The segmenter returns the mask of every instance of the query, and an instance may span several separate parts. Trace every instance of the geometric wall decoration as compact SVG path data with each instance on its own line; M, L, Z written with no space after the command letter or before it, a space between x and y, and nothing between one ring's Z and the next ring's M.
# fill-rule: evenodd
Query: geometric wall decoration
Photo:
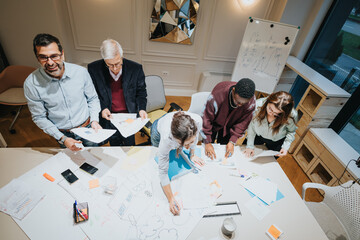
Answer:
M150 40L155 41L172 43L187 44L192 44L192 40L194 35L194 31L196 26L196 20L199 7L200 0L154 0L154 8L151 15L150 34Z

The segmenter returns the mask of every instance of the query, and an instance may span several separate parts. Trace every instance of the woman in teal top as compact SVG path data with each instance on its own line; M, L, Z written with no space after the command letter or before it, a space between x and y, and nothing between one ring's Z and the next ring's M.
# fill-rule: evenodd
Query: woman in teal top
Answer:
M247 134L247 146L244 153L248 158L254 154L254 145L258 145L265 144L268 149L281 152L278 156L282 156L286 155L289 148L295 137L297 114L296 110L294 108L294 102L292 96L288 93L280 90L279 92L273 93L266 98L261 98L256 101L256 110L255 115L248 127Z

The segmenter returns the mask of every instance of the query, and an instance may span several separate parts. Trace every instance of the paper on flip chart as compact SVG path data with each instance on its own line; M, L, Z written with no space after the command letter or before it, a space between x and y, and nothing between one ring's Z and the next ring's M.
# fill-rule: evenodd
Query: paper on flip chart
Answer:
M259 176L257 176L249 179L248 180L241 183L243 187L244 187L249 191L255 195L267 204L270 205L271 203L276 201L276 197L277 191L278 188L276 184L269 181Z
M41 192L37 190L32 188L29 184L23 181L17 179L13 179L12 181L2 188L0 190L0 210L7 214L11 215L11 216L21 220L40 202L45 195Z
M117 130L107 129L98 129L97 132L93 129L91 128L85 128L79 127L81 128L77 128L71 129L71 132L83 138L95 143L99 143L107 139L113 135L116 131Z
M142 127L144 127L146 123L150 120L149 118L143 119L140 118L136 118L136 113L134 118L133 119L133 115L129 116L125 116L122 114L112 114L111 123L118 129L122 136L127 137L132 135L139 131Z

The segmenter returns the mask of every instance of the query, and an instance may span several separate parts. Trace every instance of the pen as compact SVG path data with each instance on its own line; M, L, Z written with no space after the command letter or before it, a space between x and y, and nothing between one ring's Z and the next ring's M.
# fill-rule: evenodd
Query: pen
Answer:
M77 206L77 202L76 199L74 205L76 213L75 214L76 218L76 222L79 222L79 216Z
M78 212L84 220L87 220L87 215L84 213L79 209L77 209ZM86 217L85 218L85 216L86 216Z
M173 203L175 206L177 210L178 211L179 211L179 207L177 205L175 201Z

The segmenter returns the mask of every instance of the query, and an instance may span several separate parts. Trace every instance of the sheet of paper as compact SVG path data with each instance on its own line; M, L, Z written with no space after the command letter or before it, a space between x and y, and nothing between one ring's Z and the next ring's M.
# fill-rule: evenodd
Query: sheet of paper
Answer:
M45 195L42 192L35 189L27 183L18 179L13 179L12 181L2 188L0 190L0 210L7 214L11 215L11 216L21 220L40 202Z
M99 143L107 139L113 135L116 131L117 130L109 129L98 129L97 132L93 129L91 128L75 128L70 130L72 131L71 132L83 138L95 143Z
M199 174L189 173L171 182L173 192L178 192L176 199L182 203L184 209L205 208L212 206L217 199L222 193L222 188L215 179L211 179L201 172L197 173Z
M122 115L116 114L112 114L111 122L119 131L122 135L122 136L127 137L132 135L139 131L150 119L149 118L145 119L138 118L134 119L133 118L125 117Z
M118 121L129 121L129 119L135 120L137 115L136 113L112 113L112 118L117 120Z
M259 221L263 219L269 212L270 214L270 209L260 200L256 197L252 197L250 200L245 203L245 205L250 211Z
M272 157L280 153L278 151L268 150L264 150L262 151L258 154L254 155L251 159L255 159L261 157L268 157L268 156Z
M257 176L249 179L248 180L241 183L243 187L247 188L246 189L254 194L262 200L267 204L270 205L272 202L276 201L277 191L277 185L268 180L263 178L259 176Z

